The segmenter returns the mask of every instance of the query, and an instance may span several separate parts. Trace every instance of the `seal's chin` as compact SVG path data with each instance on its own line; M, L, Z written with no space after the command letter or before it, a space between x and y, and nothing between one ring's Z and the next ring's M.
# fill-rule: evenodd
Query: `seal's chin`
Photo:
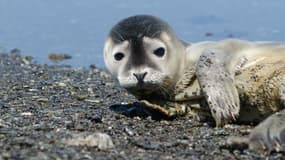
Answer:
M127 85L121 86L123 87L130 93L136 97L141 100L159 99L162 99L164 97L161 92L160 82L158 83L153 82L155 81L150 82L146 81L142 81L144 82L128 83Z
M147 96L156 91L157 90L159 90L158 84L142 82L141 83L137 83L125 85L124 86L122 85L125 89L131 93L136 96L143 97L143 96Z
M165 99L169 100L173 92L171 89L171 87L167 88L164 88L160 85L162 84L146 83L136 83L136 84L125 86L123 86L125 89L140 100L149 100L151 101L156 100L160 100Z

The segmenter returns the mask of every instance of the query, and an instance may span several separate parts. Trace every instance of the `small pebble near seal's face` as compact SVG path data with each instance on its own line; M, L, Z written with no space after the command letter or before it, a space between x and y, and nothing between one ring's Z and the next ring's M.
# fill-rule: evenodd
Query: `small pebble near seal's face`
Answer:
M121 86L125 88L135 95L137 96L149 94L158 90L162 92L166 90L165 87L175 83L179 73L180 67L184 64L177 65L182 60L183 56L179 55L182 48L181 42L176 37L168 24L156 17L144 15L135 16L124 19L114 26L108 36L104 48L104 58L106 66L113 76L117 78ZM177 42L181 47L177 45Z

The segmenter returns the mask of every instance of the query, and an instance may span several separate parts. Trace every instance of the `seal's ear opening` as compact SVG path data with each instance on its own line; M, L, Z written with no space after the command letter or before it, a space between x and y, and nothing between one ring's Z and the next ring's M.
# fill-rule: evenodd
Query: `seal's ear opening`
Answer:
M186 47L186 53L190 53L190 49L192 45L191 44L187 44Z

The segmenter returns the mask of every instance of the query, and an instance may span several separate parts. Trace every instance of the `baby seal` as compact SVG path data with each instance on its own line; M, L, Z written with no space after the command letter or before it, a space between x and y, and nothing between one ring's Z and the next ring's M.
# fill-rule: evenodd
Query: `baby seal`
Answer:
M188 44L178 38L170 26L165 22L157 17L146 15L139 15L124 19L114 26L108 36L104 48L104 58L106 66L112 75L117 78L119 84L137 97L145 107L155 109L168 116L172 116L181 115L187 113L187 107L192 108L198 107L199 109L211 114L215 121L217 126L222 126L231 122L261 122L252 131L246 141L251 149L264 149L270 151L285 151L285 43L269 42L253 42L235 39L228 39L220 41L211 41ZM196 112L199 114L204 112Z

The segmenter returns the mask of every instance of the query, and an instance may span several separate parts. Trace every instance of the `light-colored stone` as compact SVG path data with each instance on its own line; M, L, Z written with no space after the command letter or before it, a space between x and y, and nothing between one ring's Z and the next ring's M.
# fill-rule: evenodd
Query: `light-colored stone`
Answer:
M64 144L65 143L69 145L82 146L94 147L98 147L100 149L104 150L114 148L114 145L110 136L104 133L95 133L91 134L74 134L72 138L64 140Z

